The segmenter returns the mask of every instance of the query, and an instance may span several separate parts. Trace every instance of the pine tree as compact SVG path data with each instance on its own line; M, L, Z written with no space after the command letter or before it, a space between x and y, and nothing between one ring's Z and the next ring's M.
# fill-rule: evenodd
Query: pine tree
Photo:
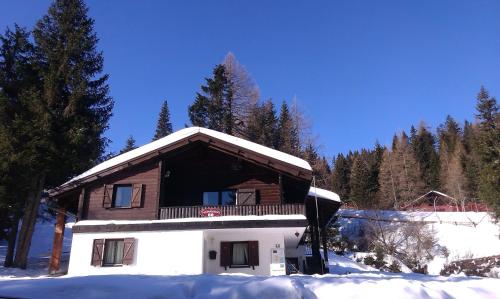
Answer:
M466 188L469 192L470 199L478 199L478 189L480 173L480 160L478 154L476 150L476 144L478 136L478 130L477 126L465 120L463 134L463 148L464 152L463 161L464 174L466 179Z
M436 141L434 136L426 127L425 123L421 122L419 126L418 131L412 126L410 142L421 172L421 177L423 180L427 190L439 190L439 157L436 148Z
M15 26L14 31L7 29L4 35L0 37L1 46L0 51L0 216L0 235L4 235L7 240L7 250L4 264L7 268L13 265L14 252L18 231L18 225L31 190L32 178L37 176L48 164L44 153L46 146L44 138L47 132L43 124L47 114L40 106L41 84L38 73L33 63L34 47L29 39L30 35L25 29Z
M332 191L336 192L340 197L342 201L347 202L351 199L349 198L350 192L350 164L347 158L342 154L338 154L333 162L331 178L331 185Z
M476 106L477 112L476 116L479 122L478 127L478 133L476 145L476 149L480 160L480 164L481 172L479 178L479 197L490 205L493 209L498 217L500 217L500 121L499 108L495 98L490 96L484 87L482 87L477 97L477 104Z
M359 154L354 158L350 176L350 194L349 199L353 202L360 208L369 207L370 205L369 200L370 178L370 174L367 163L366 158L366 154Z
M457 199L457 205L460 203L464 203L467 198L469 198L469 192L467 189L467 185L462 162L464 153L462 141L462 130L456 121L450 116L448 116L444 124L438 130L440 141L439 153L440 163L440 183L442 191Z
M129 135L129 136L126 141L124 148L120 151L120 154L122 154L137 148L136 144L136 140L134 139L132 135Z
M226 133L232 134L232 127L227 125L233 122L227 118L232 117L231 104L226 103L227 79L225 73L225 69L223 65L218 65L213 69L213 78L205 78L206 84L201 86L201 92L197 94L196 98L194 103L188 107L189 116L192 124L196 126L200 126Z
M254 112L252 114L245 133L248 139L252 141L269 147L276 148L277 140L277 120L274 105L271 99L268 100L254 108Z
M98 38L93 29L93 20L87 16L88 9L82 0L56 0L51 5L46 15L37 23L33 32L35 43L35 60L39 75L43 82L43 90L39 110L48 112L43 119L45 128L51 128L47 134L39 137L44 139L47 145L44 157L51 167L45 168L32 177L31 194L27 199L17 245L15 261L16 266L25 268L32 235L43 188L50 188L58 185L68 178L89 168L102 154L108 142L103 133L107 129L114 101L108 95L107 75L102 75L103 65L103 55L97 49Z
M293 144L292 146L293 138L293 126L287 103L283 101L280 109L280 113L278 121L277 144L277 149L290 154L294 154Z
M170 121L170 115L167 101L165 100L162 105L159 115L155 134L153 138L153 141L164 137L172 133L173 129L172 130L172 125Z

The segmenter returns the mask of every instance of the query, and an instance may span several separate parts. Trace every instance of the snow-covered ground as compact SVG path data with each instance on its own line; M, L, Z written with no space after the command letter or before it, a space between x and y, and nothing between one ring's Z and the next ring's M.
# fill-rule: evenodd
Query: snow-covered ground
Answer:
M0 280L0 296L28 298L150 298L231 298L235 299L254 298L393 298L465 298L469 299L480 298L500 298L499 279L488 278L452 277L429 276L417 274L390 274L378 272L365 272L345 275L303 276L298 275L274 277L234 275L159 276L120 275L108 276L66 277L53 278Z
M369 219L373 220L378 219L386 224L389 220L395 224L409 222L421 222L425 224L435 236L439 245L447 248L449 253L448 257L442 256L437 256L427 265L429 274L439 274L444 264L457 260L469 258L476 258L496 255L500 255L500 226L487 212L416 212L359 210L341 209L338 214L346 218L340 218L341 231L343 235L351 236L357 238L364 229L364 223Z

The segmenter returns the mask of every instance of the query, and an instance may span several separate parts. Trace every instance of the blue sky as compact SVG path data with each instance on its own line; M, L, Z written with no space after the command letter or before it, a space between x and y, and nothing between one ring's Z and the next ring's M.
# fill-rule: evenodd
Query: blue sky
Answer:
M393 134L423 120L434 129L449 114L460 121L473 119L476 94L482 84L494 95L500 98L500 1L195 1L87 1L105 59L105 72L110 73L111 94L117 103L107 136L113 141L109 150L118 151L131 133L140 145L149 142L153 136L160 105L164 99L168 99L175 131L188 124L187 107L214 66L221 61L230 50L247 69L260 87L262 98L272 98L278 106L283 99L289 101L295 96L312 122L312 128L322 153L330 157L337 153L372 146L376 140L389 145ZM31 28L46 11L51 1L32 0L0 1L0 30L15 23Z

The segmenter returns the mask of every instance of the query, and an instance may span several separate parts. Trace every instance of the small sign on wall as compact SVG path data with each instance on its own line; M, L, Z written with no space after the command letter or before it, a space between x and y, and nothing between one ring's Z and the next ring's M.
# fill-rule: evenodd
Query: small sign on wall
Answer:
M284 275L286 275L286 271L285 258L284 249L282 248L272 248L271 251L271 255L270 274L271 276Z
M221 216L221 210L218 208L214 208L210 207L212 208L205 208L201 209L200 214L201 217L216 217Z

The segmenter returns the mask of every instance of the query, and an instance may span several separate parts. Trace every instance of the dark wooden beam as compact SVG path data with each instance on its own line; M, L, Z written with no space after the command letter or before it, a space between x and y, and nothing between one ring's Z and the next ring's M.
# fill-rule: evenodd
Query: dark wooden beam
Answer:
M66 206L61 206L57 213L55 229L53 244L52 253L49 265L49 274L56 274L60 269L60 264L61 260L63 243L64 235L64 231L66 219Z
M95 225L77 225L73 226L73 233L87 233L110 232L150 231L184 230L203 229L217 229L240 228L270 228L303 227L307 227L307 219L292 220L252 220L230 221L206 221L198 222L194 221L188 222L165 222L143 223L119 224Z

